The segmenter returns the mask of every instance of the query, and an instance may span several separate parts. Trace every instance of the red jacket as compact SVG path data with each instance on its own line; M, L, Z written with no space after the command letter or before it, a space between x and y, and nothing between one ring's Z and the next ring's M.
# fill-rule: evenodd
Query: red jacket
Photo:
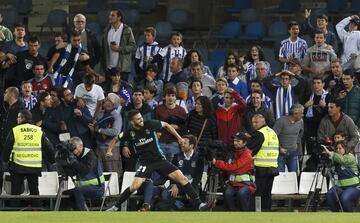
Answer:
M228 173L229 175L232 174L238 174L236 175L244 174L248 174L253 175L254 169L252 154L251 150L247 148L243 149L242 149L234 151L234 153L235 159L230 163L227 162L222 160L216 160L215 165L217 168ZM231 181L229 185L240 187L245 187L245 186L250 188L251 193L254 193L256 189L254 186L250 186L246 184L238 182Z
M217 122L218 134L218 138L228 145L233 145L233 138L232 138L242 127L242 121L244 114L247 105L245 101L240 95L240 94L235 91L233 91L232 96L235 100L235 102L230 108L226 109L225 108L221 106L217 108L215 113Z

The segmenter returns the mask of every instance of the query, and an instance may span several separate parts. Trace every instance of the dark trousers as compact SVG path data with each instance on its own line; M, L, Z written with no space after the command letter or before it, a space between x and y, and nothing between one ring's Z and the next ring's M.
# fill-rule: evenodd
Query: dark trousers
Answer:
M255 181L257 188L255 194L255 196L261 196L261 205L262 211L270 211L271 209L271 193L274 177L275 176L260 176L256 175L255 177Z
M26 174L10 173L11 189L11 195L19 195L25 191L23 191L24 185L23 186L25 177L27 179L30 193L30 195L39 195L38 182L38 177L40 177L36 174ZM38 207L42 204L37 200L32 200L31 205L35 207ZM11 201L11 206L17 207L21 205L20 204L19 201L13 201L12 203Z
M85 205L85 200L88 199L101 199L104 194L105 187L103 183L101 186L86 186L76 187L73 189L64 192L64 194L69 194L71 197L72 202L72 206L75 211L84 211L86 210Z

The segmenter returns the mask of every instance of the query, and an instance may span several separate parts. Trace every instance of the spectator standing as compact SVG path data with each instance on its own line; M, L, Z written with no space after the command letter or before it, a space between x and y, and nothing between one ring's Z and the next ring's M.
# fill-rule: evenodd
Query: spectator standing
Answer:
M109 93L104 100L103 106L103 110L98 113L95 117L95 121L94 121L88 125L92 133L95 134L96 140L96 150L97 156L101 161L103 165L103 170L107 172L117 172L119 179L122 179L123 170L122 166L122 162L120 150L120 143L114 144L111 156L106 156L106 151L112 139L121 132L122 126L122 121L121 112L119 108L120 102L119 96L113 93Z
M191 74L191 69L190 67L191 63L201 61L199 62L203 62L203 59L201 54L198 50L194 49L192 49L188 51L184 59L183 68L183 72L184 72L186 77L189 78L190 78ZM213 76L213 75L209 67L205 65L203 67L205 73L211 76Z
M155 119L157 120L164 121L170 124L177 132L181 133L185 132L185 127L186 113L183 108L176 104L176 87L170 86L165 89L165 102L162 104L157 106L155 110ZM160 144L160 148L161 148L167 160L171 161L173 159L174 155L180 152L178 143L175 137L166 131L162 130L161 132L161 136L159 140Z
M265 56L263 51L261 47L257 45L253 45L249 50L245 58L247 62L245 63L246 71L245 70L246 78L246 82L249 82L256 78L257 78L256 65L258 62L262 61L265 65L265 71L266 76L270 76L271 74L271 67L269 63L265 60Z
M159 51L158 57L155 61L163 61L163 69L159 78L165 82L167 82L171 79L172 73L170 69L170 63L172 58L177 57L181 58L183 61L186 55L186 50L182 45L183 37L181 33L179 32L172 32L170 38L170 44Z
M74 24L74 30L82 34L80 35L81 41L81 46L84 51L86 51L90 58L89 60L89 64L91 68L94 68L96 64L100 61L101 54L101 50L100 45L97 39L95 34L90 31L92 30L87 29L86 26L86 18L82 13L81 15L80 13L75 15L73 20Z
M13 35L10 29L2 25L0 25L0 49L1 47L2 46L4 42L11 41L13 39ZM3 17L1 13L0 14L0 24L2 23L3 19Z
M213 91L215 91L215 83L216 83L215 79L211 76L203 72L203 66L202 62L194 62L190 65L191 67L192 74L190 80L198 79L202 82L203 88L202 86L202 91L203 95L209 97L209 99L212 95Z
M132 57L136 50L136 44L132 30L129 26L123 23L123 15L120 10L116 9L111 9L109 17L109 26L105 29L105 34L102 40L102 58L102 67L105 72L107 81L111 78L109 72L111 69L118 68L120 69L121 75L122 80L128 81L128 77L131 71Z
M280 117L281 118L277 119L273 127L273 129L276 133L278 137L280 147L279 150L279 155L278 166L279 172L285 172L285 165L287 166L288 172L298 172L298 155L301 155L301 139L304 132L304 123L302 118L304 113L304 107L300 104L293 104L290 110L288 115Z
M317 31L316 30L314 39L315 41L315 45L311 47L306 50L305 56L302 61L302 66L304 70L310 74L310 79L311 79L316 75L325 77L325 73L329 72L331 69L331 61L337 58L337 57L334 51L331 46L330 46L325 43L325 35L326 34L321 31Z
M233 137L239 130L243 128L243 124L244 112L247 106L245 101L240 95L240 94L231 88L227 88L224 94L224 105L217 108L215 112L216 119L217 123L217 128L222 131L218 131L218 139L222 140L225 144L229 145L233 145Z
M281 44L279 52L279 58L280 62L284 63L284 70L288 69L288 64L287 64L290 60L291 59L296 58L300 60L300 61L304 58L305 54L306 51L308 47L306 42L305 40L300 38L299 35L300 31L300 27L298 23L295 21L290 21L288 25L288 31L290 35L289 38L285 39L286 40L281 41Z
M158 42L156 42L156 29L153 27L146 27L144 31L144 35L145 39L144 43L137 47L135 55L135 69L137 76L135 82L139 82L145 78L146 68L151 64L155 63L157 66L158 67L162 68L162 63L156 63L153 61L154 57L158 54L161 49L161 48Z
M37 100L35 96L33 94L32 88L32 84L28 81L26 81L22 83L21 88L21 94L19 98L20 101L24 104L25 108L29 110L29 111L34 108L37 102Z
M328 102L327 106L328 110L328 114L324 117L322 119L319 125L317 134L319 142L323 142L326 137L331 137L337 132L342 132L348 136L348 145L353 148L357 145L359 141L360 135L358 131L358 127L354 123L352 119L347 115L343 113L341 109L342 103L340 100L335 100L333 99Z
M317 15L316 20L316 27L313 26L310 20L311 13L311 9L305 9L305 22L304 20L305 31L307 31L313 38L315 35L316 31L322 31L325 35L325 42L331 46L336 53L338 50L338 42L336 34L329 30L328 27L328 18L329 17L324 14Z
M345 89L342 91L340 91L339 97L343 99L344 99L343 112L349 116L354 122L357 126L359 129L360 125L360 87L355 84L356 79L354 74L352 70L345 70L342 76L342 81L344 85Z
M28 81L31 83L34 94L36 96L41 92L46 92L50 93L50 92L53 87L52 80L50 76L46 73L45 72L45 68L46 68L43 62L38 61L33 64L33 68L32 70L33 74L33 78L32 78Z
M358 16L357 15L353 15L347 17L342 20L336 25L336 29L338 36L340 40L343 45L343 51L341 57L342 65L344 70L349 68L352 69L356 58L360 53L360 30L359 32L360 24L360 20ZM345 28L348 24L349 29L347 32Z

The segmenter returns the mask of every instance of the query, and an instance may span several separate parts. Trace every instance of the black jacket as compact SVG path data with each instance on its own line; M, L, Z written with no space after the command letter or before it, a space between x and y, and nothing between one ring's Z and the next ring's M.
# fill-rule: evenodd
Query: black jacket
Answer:
M96 171L98 160L96 155L94 151L90 149L85 155L84 153L87 148L83 148L83 150L80 156L81 157L76 157L76 161L69 166L63 168L63 170L67 176L85 175L91 171Z
M6 139L6 138L11 130L11 129L17 125L17 116L19 111L25 109L24 104L19 100L10 107L7 103L5 103L1 106L0 123L1 127L0 132L0 137L1 142L0 144L2 148Z

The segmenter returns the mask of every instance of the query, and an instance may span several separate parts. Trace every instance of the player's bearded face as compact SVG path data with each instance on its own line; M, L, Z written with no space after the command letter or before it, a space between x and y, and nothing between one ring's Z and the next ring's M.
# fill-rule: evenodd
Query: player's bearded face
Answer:
M143 127L144 125L143 116L142 118L141 114L139 114L135 116L132 121L134 126L135 127Z

